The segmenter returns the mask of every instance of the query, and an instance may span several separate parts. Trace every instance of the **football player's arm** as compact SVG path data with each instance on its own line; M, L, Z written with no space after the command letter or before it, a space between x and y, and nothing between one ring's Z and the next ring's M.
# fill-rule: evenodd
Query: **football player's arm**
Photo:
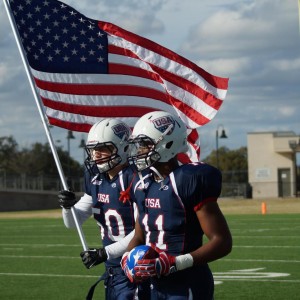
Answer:
M216 202L208 202L202 206L196 213L200 224L204 232L207 236L209 240L208 242L193 252L177 256L172 256L161 250L154 245L151 247L158 253L158 257L153 259L144 259L139 261L135 268L136 274L139 278L147 278L155 276L166 276L173 272L183 270L194 265L201 265L213 261L226 255L231 251L232 243L231 235L226 221Z
M90 248L89 250L81 252L80 256L82 257L82 260L85 266L89 269L97 265L106 261L107 260L116 258L120 257L126 252L127 248L128 245L134 235L134 230L127 235L122 239L110 245L106 246L103 248Z
M225 256L231 252L232 246L232 237L227 223L224 216L221 211L219 207L217 202L213 201L214 202L207 202L196 212L199 222L204 233L208 237L208 242L196 250L190 253L193 258L193 264L198 265L210 262L216 260Z
M120 257L125 253L129 242L134 234L134 230L129 233L129 234L119 241L112 244L111 245L100 248L91 248L85 251L82 251L80 254L83 264L89 269L93 267L110 259L112 259Z
M127 248L134 235L135 230L132 231L122 239L121 240L110 245L105 247L106 252L108 257L108 259L113 259L119 257L121 257L127 250Z
M105 247L105 249L107 253L108 259L111 259L119 257L123 255L127 250L128 246L130 242L134 236L135 232L135 230L133 230L121 240L110 245ZM134 212L134 216L136 221L138 219L136 218L138 213L136 204L134 203L133 202Z
M89 195L85 193L80 199L73 207L75 208L79 223L82 224L92 215L92 206L93 202L92 200L92 196ZM64 223L67 228L76 228L76 225L71 211L72 210L63 208L62 210L62 214Z
M204 234L208 237L208 242L193 252L191 254L196 265L210 262L225 256L226 255L231 252L232 246L232 237L228 226L224 216L221 211L217 202L217 200L221 193L222 183L222 176L219 170L213 167L206 165L203 166L204 171L202 177L201 189L199 186L195 194L195 199L202 199L195 207L196 214Z

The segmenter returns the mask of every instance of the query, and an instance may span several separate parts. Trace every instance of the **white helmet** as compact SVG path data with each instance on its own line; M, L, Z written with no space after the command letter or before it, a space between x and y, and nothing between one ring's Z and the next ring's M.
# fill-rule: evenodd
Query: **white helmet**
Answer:
M187 143L187 129L185 125L178 116L173 115L170 113L162 111L156 111L145 114L138 120L134 127L130 143L135 145L136 147L132 147L129 162L135 165L138 170L140 171L151 166L156 162L167 162L179 153L185 152L188 150ZM142 153L141 148L144 148L147 147L147 153Z
M97 165L99 172L102 173L106 172L112 169L117 165L125 163L127 160L128 143L128 139L131 133L130 127L125 123L117 119L103 119L92 126L89 132L86 145L86 149L88 156L85 162L86 165L89 170L93 170L96 164ZM105 148L109 151L109 155L103 159L96 160L93 156L93 151L98 148Z

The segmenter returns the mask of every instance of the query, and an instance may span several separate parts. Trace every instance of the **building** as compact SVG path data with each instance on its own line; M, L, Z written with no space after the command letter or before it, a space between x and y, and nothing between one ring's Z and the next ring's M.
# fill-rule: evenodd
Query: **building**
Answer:
M286 131L284 132L255 132L247 134L248 152L248 174L249 182L252 188L252 197L255 198L278 197L292 197L299 196L299 183L297 186L297 178L300 179L297 175L296 157L296 153L300 151L300 139L293 131Z

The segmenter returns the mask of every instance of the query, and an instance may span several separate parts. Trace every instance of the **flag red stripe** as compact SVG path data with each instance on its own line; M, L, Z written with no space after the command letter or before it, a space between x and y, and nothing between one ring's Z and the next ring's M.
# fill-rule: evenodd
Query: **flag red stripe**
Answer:
M199 135L196 129L193 129L189 134L187 138L187 140L191 147L193 147L196 152L198 157L200 157L200 146L198 144Z
M117 117L115 118L124 117L138 117L154 110L150 107L126 106L89 106L74 104L69 104L61 102L58 102L42 97L43 104L47 107L57 110L75 114L79 114L87 116L102 117L102 118L107 117L107 118L112 117Z
M65 121L48 116L49 123L52 125L56 126L70 130L81 132L89 132L89 131L92 126L91 124L83 123L77 123Z
M182 164L186 164L191 162L191 161L188 155L184 153L180 153L176 155L178 161L179 160Z
M212 75L207 72L206 71L190 61L170 50L150 40L127 31L113 24L101 21L98 21L99 27L103 30L111 34L116 36L121 37L131 42L153 51L158 54L164 56L181 64L193 70L200 75L209 83L213 86L217 88L224 89L228 89L228 78L224 78Z
M199 135L196 129L193 129L188 136L188 141L192 143L195 143L199 137Z
M112 54L120 55L133 58L140 60L140 58L133 52L128 49L119 47L111 44L109 44L108 47L108 51L111 55Z
M132 66L119 64L113 63L109 63L109 73L112 74L127 75L139 77L152 80L160 83L164 83L163 82L158 74L139 68Z

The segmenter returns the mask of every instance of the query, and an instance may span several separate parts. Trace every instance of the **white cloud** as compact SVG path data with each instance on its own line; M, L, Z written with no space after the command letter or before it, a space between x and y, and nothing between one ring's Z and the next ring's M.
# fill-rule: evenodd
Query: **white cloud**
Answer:
M285 117L289 117L295 115L295 108L293 107L287 107L289 106L280 108L279 109L280 114L281 114Z
M226 59L227 58L222 59L202 60L196 61L197 64L201 67L205 69L210 71L213 74L223 75L222 74L229 76L232 74L237 74L243 72L243 73L248 71L251 67L251 62L250 58L246 57L242 57L236 59L232 58Z
M233 7L223 8L223 10L216 12L193 28L190 32L189 36L183 48L186 51L206 57L220 57L245 56L246 54L256 56L288 48L297 42L289 37L296 35L295 23L298 30L298 23L297 4L294 0L288 0L283 2L279 0L272 1L268 0L263 1L259 0L256 1L241 2Z
M269 66L275 70L281 71L285 71L289 72L294 70L299 71L300 69L300 58L295 58L297 59L283 59L273 60L269 62ZM300 42L300 37L299 40ZM299 50L300 52L300 49Z

